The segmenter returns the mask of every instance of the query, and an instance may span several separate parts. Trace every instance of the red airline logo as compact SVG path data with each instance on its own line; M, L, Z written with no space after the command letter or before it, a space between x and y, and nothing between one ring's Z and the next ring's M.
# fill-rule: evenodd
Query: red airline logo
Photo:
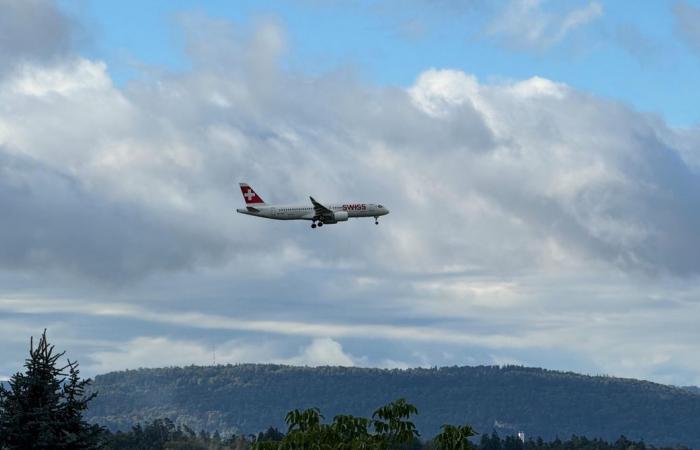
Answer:
M242 185L241 188L242 193L245 200L246 204L255 204L264 203L262 199L258 196L252 188L246 185Z
M367 205L365 204L344 204L343 206L342 204L342 209L346 211L354 211L367 210Z

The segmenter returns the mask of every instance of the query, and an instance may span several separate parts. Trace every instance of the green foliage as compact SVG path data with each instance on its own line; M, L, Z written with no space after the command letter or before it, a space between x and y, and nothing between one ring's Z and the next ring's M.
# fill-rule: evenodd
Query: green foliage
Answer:
M344 448L355 448L357 449L370 448L373 442L376 438L370 434L369 427L371 423L370 419L362 417L357 417L349 415L337 415L334 418L331 428L336 437L337 441L342 443L346 443Z
M273 365L215 366L133 370L97 376L93 387L101 394L91 404L87 415L94 421L115 429L129 430L136 422L168 417L192 428L237 435L255 433L268 427L287 428L283 420L287 411L318 406L328 418L343 414L359 417L371 416L372 411L397 398L407 398L422 412L413 421L423 437L432 437L439 433L442 424L459 424L468 421L475 429L511 433L523 430L529 435L552 439L558 436L584 435L614 440L621 434L656 445L684 444L700 448L700 395L681 389L643 381L599 376L590 376L514 366L502 367L487 366L397 370L327 367L310 368Z
M641 441L637 442L621 437L612 442L575 436L565 442L558 438L546 443L542 438L522 440L512 435L501 437L495 433L482 435L479 444L467 440L477 434L470 425L457 426L444 425L440 434L431 441L423 442L414 437L410 442L393 442L388 434L381 434L372 429L372 419L344 415L336 416L331 424L324 424L318 408L311 408L306 410L294 410L287 414L289 433L285 435L273 428L248 439L242 436L234 436L223 440L218 433L195 432L185 426L176 425L168 419L154 421L143 426L137 425L126 433L120 432L107 436L106 448L112 450L132 449L151 450L171 449L212 450L323 450L327 449L352 450L394 449L407 450L433 450L456 449L487 450L690 450L685 447L663 447L658 449ZM384 410L385 421L390 422L396 410L390 407Z
M210 434L205 432L195 433L188 429L177 426L166 420L158 420L143 426L138 426L126 433L118 433L107 436L106 448L112 450L130 449L147 450L176 449L207 450L251 450L252 446L258 449L280 449L279 442L262 442L258 439L252 441L242 436L236 436L226 439L220 438L216 433ZM655 447L640 441L634 441L621 437L611 442L599 439L590 439L574 436L570 439L563 441L558 438L548 442L538 438L534 440L530 439L523 442L515 436L500 437L496 433L483 435L480 442L468 448L476 450L690 450L686 447ZM420 450L437 450L441 448L434 440L426 442L416 442L400 448ZM378 448L373 446L357 447L341 444L332 448L341 449L363 448L367 449ZM299 448L324 448L308 446Z
M295 409L286 414L285 420L288 425L288 434L278 441L258 441L253 445L254 450L308 450L341 449L353 450L374 449L378 450L400 448L413 442L418 436L415 426L409 419L411 415L417 413L417 408L403 399L399 399L376 410L371 419L346 415L337 415L330 424L322 423L323 418L318 408L311 408L303 411Z
M86 395L85 391L90 382L89 378L82 381L79 376L78 364L69 360L65 366L61 367L57 364L66 352L54 353L54 346L48 344L45 329L35 349L31 338L29 356L25 362L25 373L15 373L9 383L9 390L0 385L0 449L88 449L99 448L102 429L96 425L91 425L84 421L82 416L95 394Z
M419 434L414 423L407 420L412 414L417 414L418 410L414 405L407 403L403 398L381 407L374 412L372 416L374 420L373 424L377 433L386 437L387 441L394 444L410 443L413 439L418 437Z
M301 411L296 409L290 412L286 415L285 420L288 425L288 434L279 442L267 442L254 445L254 450L259 449L270 449L274 448L285 449L315 449L332 448L334 437L332 431L327 425L322 424L323 417L317 407Z
M461 426L456 426L446 424L442 426L441 431L434 439L435 444L439 450L463 450L474 449L473 445L469 441L470 437L476 436L476 431L471 426L466 424Z
M135 425L130 432L111 434L105 438L105 450L160 450L164 449L197 450L221 450L225 449L250 450L250 444L248 440L236 438L222 439L218 433L209 434L204 432L196 433L186 426L177 425L168 419L159 419L145 425Z
M321 421L323 418L318 408L312 408L302 411L296 409L289 412L285 417L285 421L288 425L288 433L299 432L304 433L318 430L321 426Z

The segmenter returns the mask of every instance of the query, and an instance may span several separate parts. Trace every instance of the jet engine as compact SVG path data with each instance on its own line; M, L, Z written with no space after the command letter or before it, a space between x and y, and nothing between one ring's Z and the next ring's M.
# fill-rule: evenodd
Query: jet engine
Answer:
M348 221L348 212L346 211L337 211L335 212L334 213L334 222Z

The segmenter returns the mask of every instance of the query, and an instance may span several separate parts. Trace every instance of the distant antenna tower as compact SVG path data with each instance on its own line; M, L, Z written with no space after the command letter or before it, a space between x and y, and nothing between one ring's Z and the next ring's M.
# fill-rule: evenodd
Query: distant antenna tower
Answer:
M521 431L522 432L518 432L517 435L520 441L524 443L525 441L525 433Z
M213 346L213 365L216 366L216 347L214 343Z

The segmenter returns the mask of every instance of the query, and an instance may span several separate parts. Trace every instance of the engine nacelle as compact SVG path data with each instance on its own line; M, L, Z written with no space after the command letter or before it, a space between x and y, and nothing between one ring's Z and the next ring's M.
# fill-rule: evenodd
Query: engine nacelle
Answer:
M333 223L341 222L343 221L347 221L349 216L347 211L337 211L335 212L334 213L334 218Z

